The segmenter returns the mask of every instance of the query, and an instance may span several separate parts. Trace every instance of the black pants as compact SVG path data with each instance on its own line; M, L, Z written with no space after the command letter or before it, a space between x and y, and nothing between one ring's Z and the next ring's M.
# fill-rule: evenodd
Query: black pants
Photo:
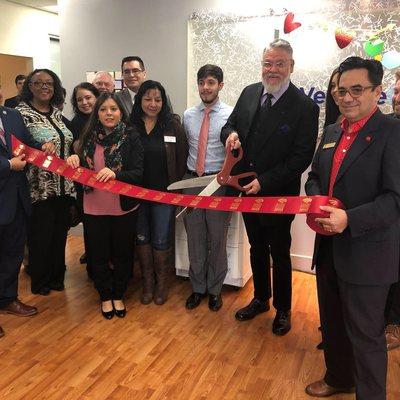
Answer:
M32 206L32 214L29 220L28 229L29 267L31 279L31 287L33 291L37 291L41 288L53 284L58 285L63 284L65 272L65 250L69 219L69 213L70 197L66 196L60 196L41 201L35 202Z
M327 371L324 379L328 385L346 388L356 385L356 399L361 400L386 400L386 392L387 355L384 328L384 312L385 304L390 285L357 285L343 281L337 276L334 265L332 250L332 242L330 238L325 238L321 240L317 264L317 284L324 348L324 354Z
M271 297L271 283L270 256L272 256L273 264L273 305L277 310L286 311L291 310L292 282L292 271L290 255L291 237L290 232L291 222L287 222L274 226L266 226L262 224L258 215L251 213L243 213L243 216L250 245L250 258L254 284L254 297L259 300L265 302Z
M24 247L26 239L26 215L22 205L18 201L16 213L12 222L6 225L0 225L0 307L3 307L16 299L18 292L18 277L23 257Z
M88 240L87 245L91 255L92 269L92 275L95 286L99 293L101 301L105 301L113 299L117 300L122 299L127 287L128 282L131 275L132 264L132 244L134 240L136 228L137 211L133 211L120 216L96 215L84 214ZM112 270L110 267L110 262L112 265Z
M400 281L391 285L389 293L386 304L385 313L386 324L389 325L389 324L400 325Z

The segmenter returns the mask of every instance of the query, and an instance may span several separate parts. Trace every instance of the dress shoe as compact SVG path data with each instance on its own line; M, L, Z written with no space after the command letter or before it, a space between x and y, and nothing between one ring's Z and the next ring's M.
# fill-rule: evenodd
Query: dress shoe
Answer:
M240 309L236 312L235 317L238 321L243 321L252 319L260 313L267 312L270 308L268 300L266 303L259 300L255 298L253 298L249 304L245 307Z
M211 311L217 311L222 307L223 303L222 299L221 294L215 295L209 294L209 297L208 306Z
M86 252L82 254L79 259L80 264L86 264L87 262Z
M0 327L0 338L2 338L5 334L5 333L1 326Z
M49 289L57 291L62 291L66 288L65 287L63 283L59 283L55 282L54 283L50 283L49 285Z
M199 306L201 302L201 301L205 296L205 294L197 293L198 292L194 292L187 298L186 303L186 308L189 309L193 309Z
M126 308L124 304L123 305L124 307L120 309L116 308L115 305L114 301L113 300L113 305L115 313L115 315L119 318L124 318L126 315Z
M38 289L31 289L31 292L34 294L39 294L43 296L46 296L50 294L50 288L46 286Z
M112 319L115 313L115 311L113 307L110 311L104 311L103 306L103 304L101 306L101 311L104 318L109 320ZM105 302L101 302L103 303Z
M38 311L36 307L22 303L18 298L7 305L1 308L0 312L20 316L31 316L37 314Z
M355 387L341 388L329 386L324 380L320 380L310 384L306 387L305 392L309 395L315 397L328 397L334 394L341 393L354 393L355 391Z
M394 349L398 347L400 347L400 325L391 324L386 326L385 332L387 344L387 350L389 351Z
M283 336L284 335L290 331L291 327L291 312L290 310L286 311L282 311L278 310L277 311L275 318L273 322L272 330L275 335Z

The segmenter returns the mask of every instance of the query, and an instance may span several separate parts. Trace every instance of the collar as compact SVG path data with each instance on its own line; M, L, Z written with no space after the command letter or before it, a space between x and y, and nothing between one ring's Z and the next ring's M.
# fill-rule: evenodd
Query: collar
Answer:
M128 92L130 95L132 102L134 101L136 94L135 92L128 88L127 87L128 91Z
M345 118L342 120L341 125L341 129L349 133L355 133L360 131L365 125L371 117L376 111L377 109L377 105L372 112L370 114L355 122L351 123Z
M218 111L220 110L221 106L221 102L219 98L218 98L216 102L210 107L207 108L209 108L213 111L219 112ZM203 102L201 103L200 103L198 107L200 111L205 111L203 110L207 107L206 106Z

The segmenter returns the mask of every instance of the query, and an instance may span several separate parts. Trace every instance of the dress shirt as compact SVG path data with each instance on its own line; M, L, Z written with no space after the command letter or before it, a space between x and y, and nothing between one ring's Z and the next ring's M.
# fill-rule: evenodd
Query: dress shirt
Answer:
M271 100L271 105L273 106L286 91L289 87L290 81L289 79L278 91L274 92L271 92L271 93L273 96ZM261 105L263 105L263 104L266 99L267 93L270 93L270 92L267 91L265 87L263 93L261 97Z
M223 162L225 158L225 148L220 139L221 130L232 112L233 108L219 100L211 107L209 133L207 144L205 163L205 173L217 172L221 170ZM187 161L187 168L191 171L196 171L196 163L198 148L198 141L201 127L204 116L205 105L202 103L186 110L183 116L183 124L187 138L189 147L189 153Z
M132 103L133 105L135 101L135 99L136 93L131 90L128 88L128 91L131 97Z
M345 117L341 123L342 135L340 141L335 151L333 159L330 177L329 190L328 195L331 196L333 195L333 188L338 172L343 161L346 155L352 144L356 138L359 132L364 126L375 112L377 108L375 108L373 112L365 117L351 124L349 122Z

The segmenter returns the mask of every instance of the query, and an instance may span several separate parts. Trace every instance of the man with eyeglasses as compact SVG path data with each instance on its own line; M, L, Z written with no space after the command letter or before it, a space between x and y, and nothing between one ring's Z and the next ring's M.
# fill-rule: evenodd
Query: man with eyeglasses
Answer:
M294 67L293 50L289 42L282 39L276 39L264 50L261 63L262 82L247 86L241 94L233 111L221 133L221 141L232 149L243 146L244 154L240 171L256 171L259 177L246 185L246 195L271 196L299 196L301 176L312 160L317 138L319 109L315 103L290 82L290 77ZM238 321L250 320L259 314L270 310L269 300L272 294L271 288L270 255L273 260L273 303L276 313L272 328L273 334L284 335L291 329L292 271L290 254L291 238L290 230L294 216L242 213L250 245L250 258L253 275L254 297L248 305L236 312L235 316Z
M146 79L146 72L143 60L137 56L128 56L123 58L121 64L121 70L124 84L125 88L121 91L117 93L117 96L121 101L127 116L131 114L132 109L135 97L141 85Z
M384 309L390 286L399 279L400 159L400 121L381 113L377 106L382 90L383 67L379 61L350 57L339 65L338 105L343 118L342 122L327 126L313 161L306 186L307 195L328 195L339 199L345 208L320 207L328 216L316 220L327 234L317 234L313 263L316 267L318 293L326 369L324 378L307 386L306 393L316 397L325 397L338 393L356 392L356 398L362 400L386 400L387 353L386 348Z
M92 84L97 88L100 93L106 92L113 93L115 88L115 83L113 78L109 72L103 71L98 71L95 75L94 80L93 78Z

